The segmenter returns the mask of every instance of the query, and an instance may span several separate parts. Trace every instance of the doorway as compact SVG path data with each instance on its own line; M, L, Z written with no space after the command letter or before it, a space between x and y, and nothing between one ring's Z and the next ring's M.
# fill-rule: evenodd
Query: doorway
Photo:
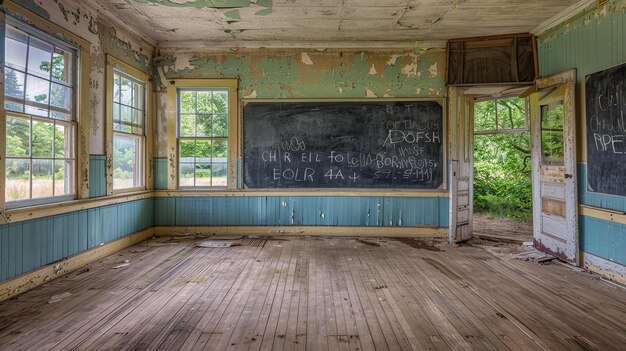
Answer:
M513 95L511 96L478 96L474 98L473 109L473 202L474 206L473 223L474 235L480 238L520 243L533 241L532 212L532 169L529 109L527 99Z

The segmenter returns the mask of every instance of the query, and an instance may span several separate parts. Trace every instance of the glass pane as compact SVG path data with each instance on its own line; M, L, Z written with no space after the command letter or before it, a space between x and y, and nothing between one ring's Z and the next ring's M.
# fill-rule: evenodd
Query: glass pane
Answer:
M213 140L212 144L213 146L213 162L226 162L227 155L228 151L227 145L227 141L217 140Z
M228 135L228 115L221 114L217 114L213 116L213 125L212 136L221 137L227 137Z
M191 114L184 114L180 115L180 136L195 136L195 115Z
M199 113L208 114L212 112L211 99L211 91L198 91L197 94L197 113Z
M10 38L6 38L5 45L5 53L6 67L10 67L18 69L21 71L25 71L26 67L27 45L23 42L18 41ZM9 30L9 28L6 29Z
M213 93L213 100L214 112L217 113L223 113L228 114L228 92L226 91L216 91L214 92Z
M7 116L6 131L6 153L7 157L28 157L30 153L29 151L30 143L30 121L27 119L17 117Z
M179 166L179 186L183 187L186 186L194 186L194 164L192 163L180 163Z
M112 115L113 121L117 121L117 122L121 121L121 117L120 113L121 105L117 104L119 103L114 102L113 104L112 111Z
M133 109L130 107L123 105L121 105L121 121L129 123L132 123L133 117Z
M70 88L56 83L52 83L50 93L50 105L63 109L70 111L69 110L71 109L72 95Z
M47 108L35 107L26 105L25 108L25 113L33 115L38 116L48 117L49 110Z
M131 136L114 135L113 142L113 188L118 189L131 188L139 186L138 180L141 176L141 167L142 163L140 159L141 155L139 138Z
M212 130L211 119L212 121L211 115L202 114L198 114L197 116L196 114L196 119L197 127L196 125L197 136L211 136Z
M120 98L120 100L121 104L125 105L132 106L133 96L133 82L125 77L121 77Z
M49 101L49 94L50 84L48 80L42 79L31 75L27 75L26 90L26 100L38 103L47 105Z
M192 163L196 161L194 161L195 153L195 140L181 140L180 143L180 148L179 152L180 162L183 163Z
M120 84L121 78L118 74L114 74L113 91L113 101L119 103L121 94L120 91Z
M211 162L212 152L212 141L210 140L197 140L196 143L196 162L201 163L209 163Z
M6 37L7 37L22 43L27 43L28 41L28 34L11 26L6 26Z
M67 85L71 85L71 54L62 50L63 49L55 48L52 61L52 79L66 84Z
M5 195L7 201L12 201L28 199L30 198L30 161L27 159L6 159L6 182Z
M212 185L215 186L223 186L223 187L227 186L227 163L225 162L214 162L212 165Z
M20 103L18 103L7 101L5 99L5 109L8 111L24 112L24 105Z
M48 158L52 158L53 146L54 131L54 127L52 123L50 123L34 120L32 123L32 156L35 157Z
M59 123L55 124L55 158L73 158L72 126Z
M61 120L65 120L67 121L72 120L71 116L70 114L56 111L50 111L50 117L56 119Z
M211 163L198 163L195 168L196 186L201 187L208 187L212 185L211 176Z
M74 187L72 177L74 173L74 162L72 161L56 160L54 163L54 181L55 187L54 192L55 196L69 195L74 193Z
M31 36L28 55L28 73L33 74L50 80L51 72L51 63L53 48L51 45L44 42Z
M543 159L544 163L557 164L562 164L564 157L564 142L563 131L564 115L562 103L551 105L541 105L541 142Z
M134 93L133 96L133 101L132 106L140 110L144 110L144 93L143 95L144 88L142 84L134 83L133 84Z
M53 196L53 160L48 160L32 159L32 198L50 197Z
M192 113L190 114L196 113L196 91L180 91L179 112L182 113Z

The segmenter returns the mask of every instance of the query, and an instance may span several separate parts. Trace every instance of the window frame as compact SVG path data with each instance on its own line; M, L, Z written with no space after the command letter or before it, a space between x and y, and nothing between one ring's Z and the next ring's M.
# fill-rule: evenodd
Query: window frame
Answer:
M71 90L71 106L69 110L70 119L66 120L53 118L49 116L41 116L24 112L3 109L2 118L2 153L5 157L1 163L3 184L6 188L7 181L6 172L6 160L15 159L29 160L30 169L29 186L29 199L7 201L4 189L2 193L0 207L7 209L16 209L75 200L80 197L81 190L78 182L80 162L79 147L79 121L82 110L78 108L82 92L79 83L83 73L79 65L82 58L81 52L83 49L79 46L68 43L34 26L23 22L11 16L7 15L3 24L3 46L6 41L6 28L10 26L22 32L31 37L69 53L72 59L70 70L71 78L68 86ZM71 157L55 157L55 138L53 133L51 157L32 157L32 128L35 121L51 123L55 133L57 123L70 126L71 130L72 147L70 149ZM29 155L25 157L10 157L6 155L6 133L7 121L11 116L29 120ZM32 198L33 183L32 178L32 168L33 160L52 160L52 191L53 195L39 198ZM69 182L72 186L72 194L54 196L55 189L54 166L57 160L73 162L73 170ZM6 98L3 85L2 94L3 104L9 101L23 103L25 108L27 103L26 94L23 101L19 102L17 98ZM28 76L28 58L30 49L28 45L24 70L25 82ZM48 102L45 106L50 111L54 110L64 113L61 108L55 108ZM49 83L48 95L50 93L50 86L54 81L50 76L50 79L42 78ZM5 64L4 71L6 71L6 54L2 60ZM27 104L36 108L37 103Z
M137 192L152 189L152 174L149 167L152 156L151 119L151 96L149 75L108 54L106 54L106 106L105 149L107 162L106 163L106 191L107 195L112 195ZM114 131L113 126L113 102L114 76L116 72L136 83L143 85L144 90L143 95L143 134L136 134ZM142 164L140 177L143 184L137 187L114 189L113 184L113 142L115 134L126 136L132 136L139 137L143 141L140 148Z
M167 87L167 102L168 106L167 125L168 175L168 190L178 190L188 192L198 191L215 192L237 189L238 185L238 157L240 149L239 141L240 127L238 111L238 79L179 79L169 81ZM228 90L228 135L225 140L227 141L227 186L198 187L179 186L179 139L179 118L178 93L180 89L203 90Z

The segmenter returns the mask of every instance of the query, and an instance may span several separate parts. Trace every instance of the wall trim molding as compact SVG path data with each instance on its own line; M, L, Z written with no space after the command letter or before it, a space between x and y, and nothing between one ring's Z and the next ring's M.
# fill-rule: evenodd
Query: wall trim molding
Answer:
M154 226L100 246L79 253L13 278L4 282L0 283L0 302L7 300L22 293L76 270L131 246L146 240L154 235Z
M608 279L616 282L623 285L626 285L626 266L601 258L592 254L581 251L581 262L583 263L583 267L589 271L596 273Z
M260 235L283 236L370 236L395 237L433 237L448 238L448 228L428 227L379 227L357 226L349 227L343 226L156 226L153 233L158 236L188 236L199 235L203 236L226 235Z
M584 205L579 205L579 215L590 217L626 225L626 213L621 212L608 209L601 208Z
M449 197L449 192L445 191L404 191L372 190L326 190L322 189L300 190L292 190L288 189L278 190L274 189L270 190L259 190L241 189L243 190L223 191L204 191L182 190L158 190L154 191L154 197L242 197L265 196L287 197L294 196L334 197L402 197L425 198L445 198Z
M531 31L531 35L540 36L546 32L562 24L571 19L575 16L586 11L590 6L596 3L596 0L580 0L549 19L545 21Z

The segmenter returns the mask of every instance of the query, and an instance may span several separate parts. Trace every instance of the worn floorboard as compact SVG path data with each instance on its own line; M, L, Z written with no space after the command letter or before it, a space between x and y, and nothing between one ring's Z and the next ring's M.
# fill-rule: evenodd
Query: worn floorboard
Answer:
M273 240L241 239L242 246L227 248L195 248L200 239L157 238L145 242L0 304L0 349L13 350L380 350L623 350L626 343L626 289L601 281L597 276L556 263L541 265L514 259L509 244L486 244L452 247L441 241L380 238L307 238ZM51 297L68 291L71 295L55 303L48 303ZM131 263L127 267L112 269L125 259Z

